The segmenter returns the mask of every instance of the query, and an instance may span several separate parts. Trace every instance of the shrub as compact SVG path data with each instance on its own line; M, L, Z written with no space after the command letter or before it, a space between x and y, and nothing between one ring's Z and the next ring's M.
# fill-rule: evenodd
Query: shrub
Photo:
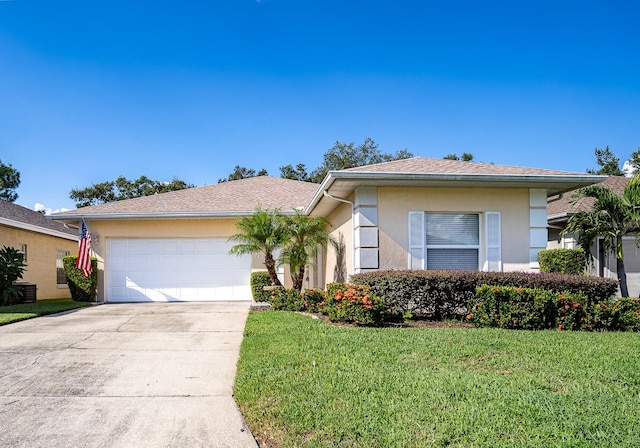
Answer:
M382 316L385 309L385 305L384 300L372 292L371 288L365 285L359 285L332 283L327 286L326 314L332 322L343 322L366 326L378 326L382 324Z
M460 271L395 271L391 270L357 274L352 276L352 282L356 284L368 285L376 295L383 297L389 312L398 317L408 314L436 319L463 318L467 313L468 305L475 297L477 287L483 284L547 290L558 292L568 291L573 294L585 294L587 305L610 300L616 293L618 286L617 280L603 278L552 273L494 272Z
M252 297L254 301L259 302L269 302L270 292L264 290L264 286L271 286L271 280L268 272L264 271L260 271L251 273L250 282L252 293Z
M326 302L326 294L323 290L312 289L301 292L294 288L290 289L279 288L272 291L268 300L274 310L318 312L323 313Z
M578 330L587 322L588 316L585 305L586 299L583 294L559 293L546 290L503 286L483 285L477 288L477 299L470 304L470 311L466 318L479 327L494 327L510 329L538 330L556 328L563 330Z
M326 314L325 306L326 308L327 295L325 291L320 289L309 289L301 292L301 296L304 304L307 311L315 313L319 313Z
M66 256L63 260L63 264L70 292L73 300L80 302L93 302L96 300L97 290L97 259L91 256L92 273L87 277L85 277L81 270L75 267L78 256Z
M17 280L21 278L26 266L24 262L24 255L14 248L5 246L0 251L0 305L12 305L19 302L21 297L22 291L19 287L13 284Z
M538 253L538 259L541 272L548 273L554 272L566 274L571 274L575 275L584 274L586 259L585 251L581 248L574 249L555 249L543 250Z
M624 298L617 298L610 307L611 313L611 320L610 329L620 331L640 331L640 299Z

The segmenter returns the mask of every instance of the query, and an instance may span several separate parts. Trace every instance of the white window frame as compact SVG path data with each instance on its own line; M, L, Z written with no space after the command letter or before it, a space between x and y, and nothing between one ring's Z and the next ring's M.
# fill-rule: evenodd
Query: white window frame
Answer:
M475 250L477 251L476 270L480 270L481 250L482 221L480 213L476 212L424 212L426 223L426 216L430 214L449 215L466 215L470 216L472 215L477 216L478 226L478 244L450 244L446 245L438 244L426 244L426 226L424 227L425 251L424 263L425 269L428 265L429 249L436 249L444 250L449 249L464 249Z
M66 250L56 250L56 283L58 287L60 287L67 286L66 279L66 272L64 275L65 279L65 283L58 283L59 278L58 277L58 269L62 269L64 273L64 265L63 260L65 256L69 256L70 255L70 251Z

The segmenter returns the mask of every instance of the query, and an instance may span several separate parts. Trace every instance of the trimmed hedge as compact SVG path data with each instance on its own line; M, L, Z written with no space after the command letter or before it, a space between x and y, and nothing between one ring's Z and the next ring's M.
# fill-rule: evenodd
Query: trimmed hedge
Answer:
M438 271L412 270L398 271L390 270L356 274L351 277L352 283L370 286L374 294L384 298L389 313L396 317L410 315L430 318L438 320L447 319L462 319L467 313L468 305L475 297L477 287L483 284L547 290L558 292L567 292L571 294L584 294L587 306L600 302L609 301L616 293L619 283L613 279L552 273L494 272L460 271Z
M586 256L584 250L580 248L574 249L555 249L543 250L538 253L538 259L541 272L548 273L555 272L559 273L576 275L585 274Z
M561 330L579 330L590 321L584 294L559 293L547 290L504 286L483 285L477 288L475 301L470 304L470 313L465 317L479 327L494 327L510 329L537 330L557 328Z
M289 289L279 288L270 292L268 300L274 310L318 312L324 313L324 307L326 304L326 294L323 290L315 289L306 290L301 292L296 289Z
M259 302L269 302L270 292L263 290L265 286L271 286L271 280L268 272L264 271L259 271L251 273L250 280L250 284L252 292L252 297L254 301Z
M369 286L361 285L338 283L331 283L327 285L327 300L325 310L327 316L333 322L343 322L366 326L381 326L383 319L383 314L385 310L385 304L383 299L375 294Z
M66 256L63 260L63 264L70 292L73 300L80 302L92 302L96 301L97 291L97 260L95 257L91 257L92 272L88 277L85 277L81 270L75 267L78 256Z

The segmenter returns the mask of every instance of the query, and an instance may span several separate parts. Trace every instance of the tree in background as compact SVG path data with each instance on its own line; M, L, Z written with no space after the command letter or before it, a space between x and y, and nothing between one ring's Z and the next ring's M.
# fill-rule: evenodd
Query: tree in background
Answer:
M307 171L304 163L298 163L295 168L291 164L284 166L280 167L281 178L310 182L311 180L310 176Z
M447 155L442 159L448 160L463 161L468 162L473 160L474 156L470 153L464 152L460 157L456 155L458 154L452 153Z
M10 164L4 164L0 159L0 200L4 200L10 202L14 202L19 197L15 191L18 187L20 183L20 173Z
M640 237L637 233L640 229L640 177L635 176L627 184L623 193L619 195L607 188L596 184L579 189L572 198L574 202L585 197L590 197L595 199L592 211L582 211L570 217L563 234L578 234L578 245L587 253L590 253L593 244L600 236L605 251L616 254L617 274L622 297L629 297L624 261L623 242L623 236L632 235L636 237L636 245L640 244Z
M174 178L171 182L156 181L143 176L135 180L131 181L120 175L115 181L109 181L93 184L88 187L80 189L72 189L69 196L75 201L78 208L88 206L128 199L152 195L194 187L194 185L189 184L178 178Z
M594 174L616 176L624 176L625 173L620 169L620 159L610 150L608 144L604 149L596 148L594 151L596 159L596 163L600 166L600 169L587 169L587 173Z
M265 266L269 274L272 284L278 286L282 286L277 276L276 266L277 264L273 254L278 249L282 248L290 239L290 237L284 217L278 210L269 211L258 208L251 216L242 217L236 222L236 227L239 232L229 238L229 241L234 241L238 243L231 248L230 253L234 255L255 254L259 254L263 257Z
M325 152L322 165L312 171L310 175L310 181L320 184L329 171L336 170L340 170L354 167L363 166L396 160L405 159L413 157L412 153L405 149L399 150L395 154L387 153L382 153L379 149L378 144L368 136L363 143L357 145L353 142L347 143L337 141L334 146Z
M289 265L290 269L293 288L299 291L302 289L304 279L307 266L315 266L315 261L320 247L326 248L329 243L334 243L329 232L330 224L326 218L322 217L311 217L296 209L295 215L285 218L286 226L289 240L285 245L281 254L280 263L285 263Z
M268 174L267 169L262 169L257 172L253 169L244 167L239 165L236 165L233 172L229 174L227 178L219 178L217 183L220 183L248 178L260 176L267 176Z

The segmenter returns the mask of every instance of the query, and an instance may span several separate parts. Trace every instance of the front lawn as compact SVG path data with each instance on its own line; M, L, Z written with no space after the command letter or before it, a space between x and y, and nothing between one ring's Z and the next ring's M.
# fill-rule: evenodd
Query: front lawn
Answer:
M0 325L4 325L19 321L41 316L70 310L91 305L85 302L76 302L71 299L46 299L44 300L39 300L33 303L29 303L0 307Z
M529 446L632 447L640 444L640 334L509 330L460 328L365 328L332 326L306 316L287 312L254 312L249 315L242 345L234 393L252 431L263 447L420 447L443 446L464 447Z

